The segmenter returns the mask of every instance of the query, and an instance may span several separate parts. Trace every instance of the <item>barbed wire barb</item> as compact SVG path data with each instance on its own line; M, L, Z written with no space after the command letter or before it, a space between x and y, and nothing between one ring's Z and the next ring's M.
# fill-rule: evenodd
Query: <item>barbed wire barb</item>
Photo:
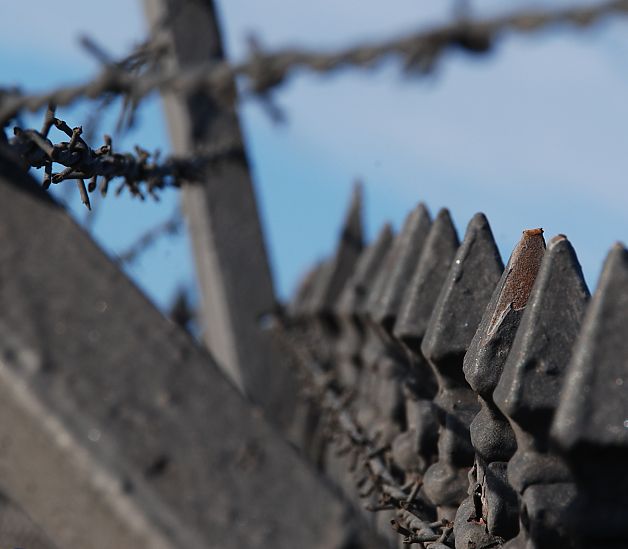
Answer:
M218 143L210 150L191 152L187 157L169 157L159 163L159 152L152 153L136 145L134 153L114 153L112 137L104 135L105 144L96 149L91 148L82 137L83 131L81 126L72 128L64 121L54 116L56 105L51 102L46 112L41 132L31 129L14 128L14 137L5 141L4 146L27 168L44 168L43 189L66 180L75 180L83 203L91 209L89 194L97 188L99 176L102 180L100 191L103 196L107 194L109 183L113 178L123 178L122 182L116 190L117 195L127 187L132 195L145 200L145 193L158 200L156 191L169 187L179 187L183 181L193 181L199 178L203 169L213 163L218 163L230 157L239 157L244 154L241 142L235 140ZM67 136L69 140L54 144L47 136L53 126ZM53 164L61 164L65 169L53 173ZM85 180L89 180L89 184L85 186Z

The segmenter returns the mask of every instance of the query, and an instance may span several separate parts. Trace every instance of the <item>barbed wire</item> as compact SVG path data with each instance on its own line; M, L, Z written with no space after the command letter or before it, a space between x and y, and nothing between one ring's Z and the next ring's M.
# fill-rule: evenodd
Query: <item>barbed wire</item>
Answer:
M136 145L134 153L115 153L111 137L104 135L105 144L97 149L91 148L82 137L82 127L71 128L65 121L55 117L55 105L51 104L47 110L41 131L14 127L14 137L9 139L0 131L0 145L8 149L25 167L44 168L43 189L66 180L75 180L83 203L91 210L89 194L96 189L100 178L100 191L103 196L107 194L110 182L113 178L123 178L122 183L115 189L118 195L127 187L132 195L144 199L146 194L158 200L156 191L169 187L179 187L183 181L192 181L198 178L202 169L230 158L241 158L244 152L241 142L233 140L215 144L210 150L192 152L186 157L168 157L163 162L159 162L159 152L151 153ZM47 136L53 126L67 135L70 140L54 144ZM56 163L66 167L62 171L54 173L52 166ZM89 185L85 185L85 179L89 179Z
M418 497L422 482L419 476L402 485L397 479L389 461L384 456L386 449L380 447L365 434L351 414L348 404L350 399L340 391L332 372L325 370L310 350L310 346L295 335L283 313L273 316L272 328L286 349L290 351L309 384L311 396L315 397L321 410L331 416L331 424L336 431L336 438L347 444L340 448L338 453L353 453L352 468L356 473L356 487L360 496L366 498L376 495L377 503L365 505L365 509L372 512L389 511L396 511L396 518L390 521L392 529L402 536L404 546L419 545L428 549L452 548L450 537L453 531L453 524L446 520L430 521L423 516L421 503Z
M188 93L203 91L223 102L233 105L237 98L233 82L240 76L247 82L244 95L264 95L284 82L295 69L304 68L320 73L328 73L344 67L370 67L385 58L395 56L401 58L406 70L422 74L432 71L443 53L450 49L459 49L475 54L484 54L491 50L497 38L507 32L518 33L533 33L556 25L568 25L580 28L589 27L607 15L628 15L628 0L610 0L592 6L576 7L550 11L527 11L480 21L462 20L430 30L417 32L398 38L360 45L328 53L323 53L297 49L288 49L272 53L265 53L255 44L248 59L241 63L216 62L183 69L156 67L138 74L114 63L106 63L100 75L82 84L60 88L47 93L28 95L15 90L4 90L0 104L0 121L11 119L24 109L35 111L49 104L66 105L80 98L96 98L105 93L122 95L136 103L154 90ZM143 47L144 61L147 54L163 56L164 48Z

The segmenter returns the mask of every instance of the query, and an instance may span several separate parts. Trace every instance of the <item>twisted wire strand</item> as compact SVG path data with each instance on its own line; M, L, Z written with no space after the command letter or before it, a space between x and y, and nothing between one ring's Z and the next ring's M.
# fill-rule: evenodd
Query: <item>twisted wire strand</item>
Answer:
M129 72L116 63L107 63L98 77L78 85L63 87L46 93L29 95L15 90L5 90L0 101L0 121L11 119L23 110L35 111L49 104L66 105L80 98L96 98L105 93L124 95L137 103L153 90L168 91L186 94L203 91L223 102L233 105L237 99L234 80L241 76L246 82L246 92L262 96L283 83L295 69L306 68L318 73L328 73L348 66L367 68L387 57L394 56L401 58L407 70L422 74L433 70L445 50L456 48L480 55L491 50L497 38L508 32L525 34L536 32L559 25L567 25L577 28L589 27L607 16L628 14L628 0L608 0L591 6L578 7L549 11L528 11L476 21L463 19L431 30L417 32L398 38L364 44L328 53L323 53L298 49L288 49L272 53L266 53L255 47L248 59L241 63L216 62L183 69L171 68L156 68L140 73ZM144 45L144 53L149 48Z
M97 149L91 148L82 137L82 127L70 128L66 122L55 117L55 106L50 104L41 130L14 128L14 136L0 145L9 150L25 167L44 168L43 189L66 180L76 180L83 204L91 210L89 194L97 188L100 178L100 191L103 196L107 194L110 181L115 178L123 178L122 183L115 189L118 195L127 187L132 195L144 199L147 194L158 200L157 191L169 187L179 187L183 181L199 180L202 169L230 158L241 158L244 153L241 141L227 141L215 144L210 150L191 152L187 157L169 157L160 163L158 153L152 154L136 145L134 153L118 153L114 151L111 137L105 135L105 144ZM69 140L54 144L47 136L53 126L67 135ZM61 164L65 168L59 172L53 172L53 164ZM90 180L86 187L86 179Z

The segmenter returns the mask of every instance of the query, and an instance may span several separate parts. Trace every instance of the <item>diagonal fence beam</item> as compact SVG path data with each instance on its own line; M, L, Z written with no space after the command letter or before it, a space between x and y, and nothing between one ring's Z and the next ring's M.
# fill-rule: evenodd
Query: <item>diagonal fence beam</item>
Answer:
M22 169L0 156L0 418L0 491L19 504L59 547L105 548L116 547L149 547L159 549L221 547L339 547L349 539L361 546L345 504L241 396L208 355L188 335L162 316L91 240Z

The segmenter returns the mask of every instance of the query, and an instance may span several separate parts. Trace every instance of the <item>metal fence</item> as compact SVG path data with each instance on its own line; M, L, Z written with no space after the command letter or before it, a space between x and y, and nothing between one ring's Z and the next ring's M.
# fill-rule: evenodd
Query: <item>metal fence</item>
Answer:
M357 504L372 512L370 521L392 543L439 549L610 547L628 547L628 251L618 243L609 251L595 295L591 299L575 251L565 235L554 236L546 245L542 229L525 230L504 269L487 220L481 213L473 217L460 244L448 210L442 209L433 220L422 203L410 212L398 236L386 225L372 244L363 245L359 193L354 198L335 254L315 267L303 281L282 322L282 331L309 380L308 393L319 412L319 464Z

